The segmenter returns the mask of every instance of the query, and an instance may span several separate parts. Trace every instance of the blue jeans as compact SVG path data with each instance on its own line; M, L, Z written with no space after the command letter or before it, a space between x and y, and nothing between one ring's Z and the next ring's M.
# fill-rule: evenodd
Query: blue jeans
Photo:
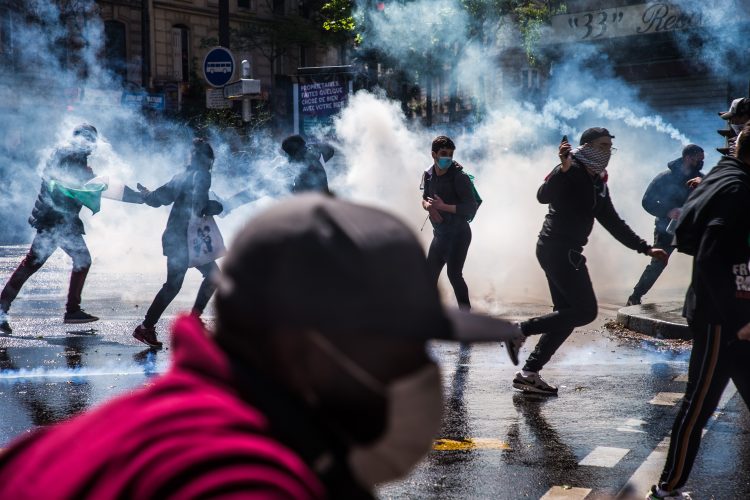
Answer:
M644 270L631 295L631 298L636 299L640 302L641 297L647 293L653 286L667 265L667 262L652 258L651 261ZM674 247L670 245L674 236L668 233L655 230L654 235L654 247L664 249L669 255L674 251Z

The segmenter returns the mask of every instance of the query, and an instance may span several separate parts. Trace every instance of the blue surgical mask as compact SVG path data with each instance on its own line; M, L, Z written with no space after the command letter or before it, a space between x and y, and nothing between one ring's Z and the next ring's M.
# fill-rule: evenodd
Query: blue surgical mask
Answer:
M439 157L437 160L437 164L440 169L444 170L448 168L452 165L453 161L452 157Z

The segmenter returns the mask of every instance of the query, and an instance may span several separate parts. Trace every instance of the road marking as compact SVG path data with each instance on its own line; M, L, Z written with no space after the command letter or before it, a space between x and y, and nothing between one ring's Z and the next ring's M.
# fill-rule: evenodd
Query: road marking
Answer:
M591 466L612 468L631 450L619 448L598 446L582 460L580 461L578 465L583 466Z
M593 490L586 488L581 488L566 486L553 486L539 500L583 500Z
M637 494L646 493L652 485L657 483L666 459L669 443L669 435L661 441L647 458L636 470L624 486L620 493L622 494L636 492ZM736 393L736 389L733 383L730 382L721 399L714 415L709 421L703 432L704 435L712 426L724 409L726 405Z
M666 392L661 392L656 394L656 396L648 403L655 405L673 406L684 397L684 393Z
M675 382L688 382L688 374L682 374L674 379Z
M438 451L461 451L482 449L485 450L510 450L511 448L507 442L494 438L481 438L451 439L444 438L435 440L433 444L433 450Z
M621 432L642 433L646 432L639 428L648 423L644 421L639 419L627 419L622 426L616 428L617 431Z

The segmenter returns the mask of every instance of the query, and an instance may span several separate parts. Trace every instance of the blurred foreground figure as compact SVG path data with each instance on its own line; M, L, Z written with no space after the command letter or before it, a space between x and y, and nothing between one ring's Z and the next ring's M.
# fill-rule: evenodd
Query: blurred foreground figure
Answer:
M673 250L672 241L674 232L673 227L679 217L682 206L690 193L701 181L703 175L700 171L703 165L704 155L703 149L693 143L683 148L681 157L668 163L668 170L657 175L648 186L642 200L642 206L647 212L655 217L654 246L663 249L670 255ZM653 286L666 267L668 262L654 258L646 267L627 301L626 306L641 304L641 299Z
M88 166L88 158L95 149L98 135L96 128L84 123L74 129L72 139L69 144L56 150L48 161L42 175L42 184L28 223L37 230L28 253L11 276L0 294L0 333L12 334L7 314L13 301L26 281L39 270L56 249L60 248L72 258L73 264L64 319L64 323L84 323L96 321L98 318L83 311L80 306L83 287L92 262L90 254L83 237L85 233L79 214L85 203L75 196L76 190L95 177L93 170Z
M191 152L190 163L183 172L176 175L166 184L153 191L138 185L146 205L157 207L173 204L162 239L163 254L167 257L167 279L153 301L146 313L143 323L137 327L133 333L134 338L154 348L161 348L162 344L157 338L155 326L163 313L181 289L187 271L190 266L188 232L191 217L200 217L216 215L222 211L221 203L208 198L211 181L211 170L214 159L214 152L209 143L201 139L194 139ZM206 263L195 266L204 278L200 286L192 311L196 317L200 317L215 290L214 278L220 270L213 259Z
M673 425L667 459L658 485L653 487L647 499L690 498L680 490L687 481L699 448L703 428L713 414L730 378L750 409L750 296L750 126L746 125L737 138L735 157L724 156L688 198L677 225L675 238L677 250L694 256L692 278L685 302L685 315L694 337L689 367L686 393Z
M427 453L441 424L442 390L438 367L425 350L428 339L468 341L508 341L522 336L517 326L506 321L442 307L418 240L404 224L388 213L315 194L289 198L254 218L238 236L226 259L216 298L217 331L209 336L195 316L182 316L173 326L174 363L170 371L147 387L59 425L35 430L0 454L0 498L336 498L349 499L370 498L375 484L401 477Z
M513 380L513 387L522 391L547 395L557 395L557 388L543 380L539 372L569 336L575 328L594 321L598 313L598 305L583 253L583 249L593 228L595 219L625 247L664 261L669 257L664 250L652 247L635 233L620 217L614 208L607 185L607 167L611 156L615 150L612 146L613 137L607 129L598 127L585 130L580 139L580 146L573 151L565 136L559 147L560 164L553 169L537 192L537 200L549 206L537 243L536 254L548 282L555 312L522 322L521 327L525 335L543 334L535 348Z

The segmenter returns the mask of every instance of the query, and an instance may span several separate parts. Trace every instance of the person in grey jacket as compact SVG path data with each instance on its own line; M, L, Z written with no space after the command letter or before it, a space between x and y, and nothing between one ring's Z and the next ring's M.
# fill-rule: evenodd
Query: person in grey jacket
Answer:
M703 176L700 172L704 159L704 152L702 148L694 144L689 144L683 148L681 157L668 163L668 170L657 175L649 185L642 199L642 206L647 212L655 217L654 246L663 249L670 255L675 247L671 246L674 231L670 229L670 223L675 224L680 215L681 208L693 188L699 184ZM641 303L641 299L652 287L666 267L667 261L652 259L643 272L632 293L629 297L626 305L636 305Z
M191 161L184 171L176 175L166 184L153 191L148 190L139 184L138 188L143 195L145 204L154 207L172 205L166 228L162 236L163 253L167 258L167 279L150 306L143 322L133 332L133 337L153 348L162 348L162 343L157 340L155 326L162 314L179 292L189 266L188 237L187 233L191 214L198 217L216 215L222 211L221 203L207 198L211 182L211 169L214 159L214 153L209 143L201 139L194 139L191 153ZM204 278L195 301L192 312L197 316L201 315L216 288L213 278L219 271L217 264L213 261L197 267Z

